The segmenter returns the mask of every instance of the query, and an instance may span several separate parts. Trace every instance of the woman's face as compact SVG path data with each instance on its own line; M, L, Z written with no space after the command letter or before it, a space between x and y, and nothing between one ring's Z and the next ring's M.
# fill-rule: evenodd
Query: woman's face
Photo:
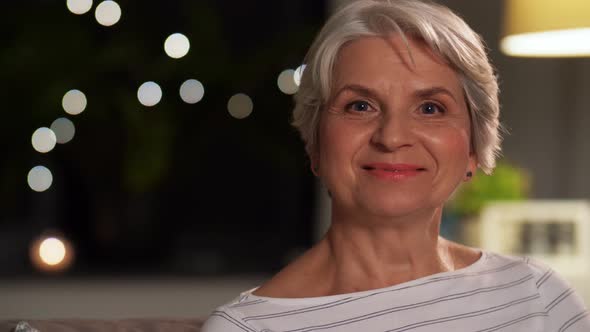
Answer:
M390 38L366 37L350 42L342 48L335 64L332 98L322 113L319 131L319 153L311 159L318 168L318 172L332 195L334 208L349 212L367 214L383 217L405 216L441 207L464 178L468 169L474 172L477 165L475 155L470 154L470 120L459 78L451 68L433 54L422 41L408 39L411 56L402 38L393 34ZM410 165L410 170L402 170L399 164Z

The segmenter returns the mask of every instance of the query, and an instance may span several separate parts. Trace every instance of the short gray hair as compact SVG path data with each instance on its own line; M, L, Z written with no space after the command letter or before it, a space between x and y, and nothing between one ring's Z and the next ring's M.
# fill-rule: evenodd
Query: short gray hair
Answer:
M491 174L501 153L501 132L506 132L499 121L498 83L481 37L476 33L458 16L446 7L426 0L357 0L337 11L326 23L317 36L304 60L306 67L301 78L299 90L295 97L295 107L293 113L293 126L298 129L305 144L307 153L311 156L318 152L317 147L320 110L328 104L331 93L334 63L341 48L346 43L363 37L376 36L384 37L394 33L400 33L404 39L407 36L423 40L429 47L443 58L457 73L462 84L471 121L471 146L477 157L479 166L487 175Z

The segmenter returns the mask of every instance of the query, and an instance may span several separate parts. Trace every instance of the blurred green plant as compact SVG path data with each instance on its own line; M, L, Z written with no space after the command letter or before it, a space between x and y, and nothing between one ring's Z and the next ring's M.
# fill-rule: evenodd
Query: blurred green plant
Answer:
M531 175L527 170L516 166L504 159L499 161L492 175L478 174L469 182L462 185L454 194L449 202L448 206L453 213L459 216L467 217L478 215L484 206L490 201L503 200L522 200L528 198L531 187Z

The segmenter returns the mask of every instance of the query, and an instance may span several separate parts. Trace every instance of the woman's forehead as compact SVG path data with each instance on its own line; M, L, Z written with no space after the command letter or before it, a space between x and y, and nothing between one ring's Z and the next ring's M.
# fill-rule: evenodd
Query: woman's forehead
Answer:
M410 85L414 84L421 88L428 85L446 86L458 94L462 94L462 89L458 75L444 60L428 47L423 41L408 37L405 41L398 33L389 37L363 37L345 44L341 49L335 62L333 82L335 89L347 84L365 84L369 85L393 83Z

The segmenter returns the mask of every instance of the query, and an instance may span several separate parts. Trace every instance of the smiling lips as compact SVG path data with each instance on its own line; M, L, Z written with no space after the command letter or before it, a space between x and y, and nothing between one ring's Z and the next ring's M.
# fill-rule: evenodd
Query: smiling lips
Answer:
M418 165L406 164L375 163L371 163L363 166L362 168L367 171L372 175L378 178L389 180L398 181L407 179L415 176L426 169Z

